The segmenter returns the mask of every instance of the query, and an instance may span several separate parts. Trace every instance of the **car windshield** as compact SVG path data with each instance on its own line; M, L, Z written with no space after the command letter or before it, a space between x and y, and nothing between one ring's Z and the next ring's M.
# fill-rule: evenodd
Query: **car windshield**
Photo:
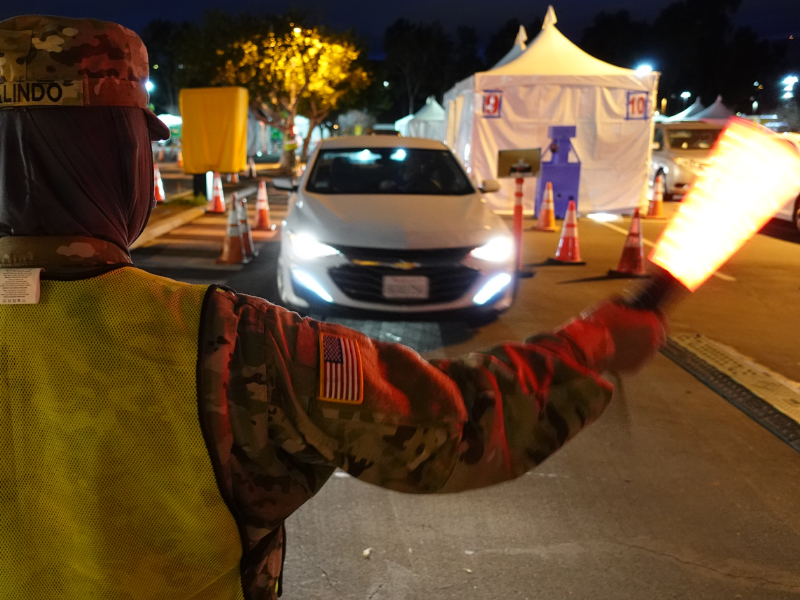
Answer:
M466 195L474 192L472 185L452 155L448 150L417 149L392 147L388 148L351 148L320 150L305 188L309 192L323 194L401 194L424 195Z
M722 130L723 129L671 129L667 131L670 147L674 149L687 150L710 150L716 141Z

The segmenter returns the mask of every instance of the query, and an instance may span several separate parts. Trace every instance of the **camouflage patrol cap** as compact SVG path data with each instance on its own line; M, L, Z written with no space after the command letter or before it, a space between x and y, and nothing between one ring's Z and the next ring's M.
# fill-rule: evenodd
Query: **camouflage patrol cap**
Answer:
M141 108L145 110L151 135L155 139L168 139L170 130L147 108L149 96L145 86L148 78L148 60L146 48L140 38L132 31L118 24L91 19L76 19L51 16L27 15L16 17L0 22L0 109L48 106L112 106Z

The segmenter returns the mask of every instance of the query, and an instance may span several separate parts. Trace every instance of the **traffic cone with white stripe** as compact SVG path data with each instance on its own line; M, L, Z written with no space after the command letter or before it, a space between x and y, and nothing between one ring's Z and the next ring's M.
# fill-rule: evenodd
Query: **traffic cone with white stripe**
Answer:
M250 157L248 163L248 177L252 179L257 177L257 172L254 157Z
M234 194L233 203L237 207L239 223L239 229L243 238L244 255L248 261L258 254L254 245L251 228L249 222L249 216L247 210L247 200L243 197L240 198L238 194Z
M220 173L214 173L213 179L212 198L207 209L207 212L222 214L226 210L221 178Z
M614 278L635 278L648 277L645 269L643 244L641 232L640 215L638 209L635 209L628 235L626 239L622 254L618 266L616 270L609 270L608 276Z
M271 223L267 191L265 182L262 179L259 184L256 201L256 217L255 230L275 230L275 225Z
M237 173L229 173L227 178L227 182L230 183L235 184L239 184L239 174Z
M183 158L182 149L179 148L177 154L177 162L179 167L182 168L184 167L184 162Z
M160 174L160 171L157 163L154 162L154 194L156 202L159 203L165 202L166 200L163 184Z
M542 201L539 208L539 212L537 224L531 228L532 230L553 232L556 231L554 209L553 190L551 182L547 182Z
M236 264L249 262L249 258L246 257L244 242L240 229L238 212L235 200L228 213L228 220L225 238L223 241L222 254L216 262L222 264Z
M656 177L654 184L653 194L648 207L648 211L644 218L651 219L663 219L663 176L660 172Z
M576 265L582 265L587 264L581 260L578 237L576 209L575 202L570 201L564 223L555 258L548 258L547 262L551 264Z

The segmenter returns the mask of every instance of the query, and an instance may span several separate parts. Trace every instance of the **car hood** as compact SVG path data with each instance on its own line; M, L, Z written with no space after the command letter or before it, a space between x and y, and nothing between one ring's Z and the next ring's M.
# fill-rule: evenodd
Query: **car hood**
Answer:
M292 231L313 233L321 242L333 245L380 248L405 249L449 248L481 245L499 233L507 234L508 229L502 220L490 210L477 194L465 196L410 196L324 195L303 193L295 204L286 224Z

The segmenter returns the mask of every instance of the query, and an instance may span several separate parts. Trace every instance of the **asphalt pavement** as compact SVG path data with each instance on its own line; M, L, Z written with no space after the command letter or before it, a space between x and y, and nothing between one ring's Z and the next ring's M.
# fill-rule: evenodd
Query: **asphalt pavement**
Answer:
M617 383L616 394L604 417L541 466L513 482L457 495L411 496L377 489L338 471L320 493L289 519L284 600L341 599L387 600L492 599L729 599L774 600L800 598L800 453L667 357L660 355L640 373ZM672 335L703 336L720 347L724 359L782 379L789 386L800 379L800 353L797 349L800 257L800 236L773 222L703 287L672 310ZM603 224L584 218L578 223L584 266L538 266L556 250L558 233L525 232L525 262L534 265L535 277L522 281L515 306L493 323L479 328L461 321L415 322L336 319L379 339L407 343L428 357L454 356L554 327L596 300L639 284L603 277L618 261L629 219ZM259 256L247 265L218 265L220 223L196 221L133 252L134 263L150 271L195 283L215 282L275 301L276 238L259 242ZM279 222L287 196L270 193L273 219ZM664 222L645 222L644 237L654 243Z

